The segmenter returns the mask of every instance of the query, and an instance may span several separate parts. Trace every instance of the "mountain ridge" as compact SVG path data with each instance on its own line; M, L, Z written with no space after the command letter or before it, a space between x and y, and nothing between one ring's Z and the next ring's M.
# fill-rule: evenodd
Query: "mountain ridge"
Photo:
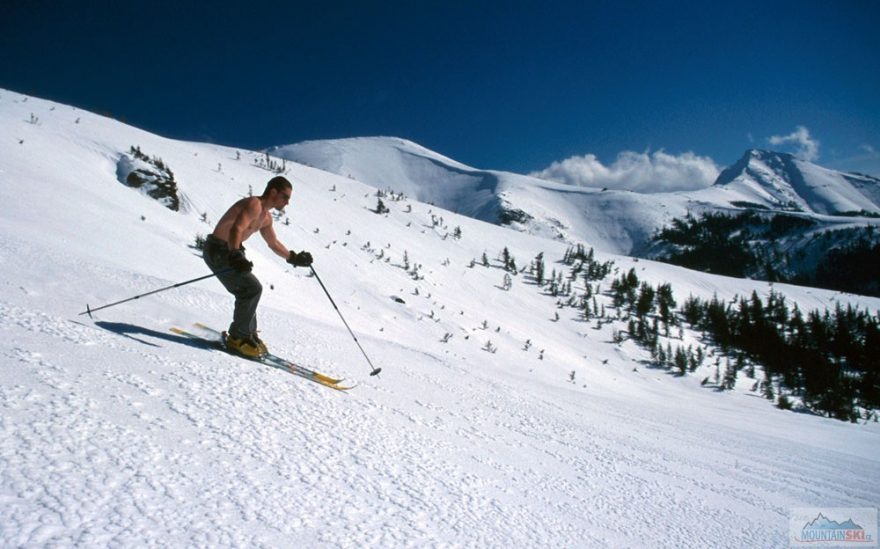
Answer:
M748 223L765 220L768 233L777 237L766 242L742 243L744 254L757 254L754 267L736 272L772 281L795 280L826 285L813 276L818 265L839 251L880 241L880 179L855 174L847 174L806 162L790 154L749 148L736 163L724 169L711 186L694 191L636 192L566 185L529 176L468 167L411 142L394 138L355 138L350 140L310 141L304 148L294 145L273 150L289 160L306 161L319 168L338 171L343 163L351 175L376 187L401 190L419 199L483 221L571 244L585 243L602 251L665 260L676 254L656 239L677 222L683 222L693 215L741 216L759 210L763 216L750 218ZM774 216L806 215L813 227L784 234L768 230ZM380 159L395 169L381 173L371 168ZM873 285L846 286L875 294ZM789 226L788 223L776 223L774 226Z

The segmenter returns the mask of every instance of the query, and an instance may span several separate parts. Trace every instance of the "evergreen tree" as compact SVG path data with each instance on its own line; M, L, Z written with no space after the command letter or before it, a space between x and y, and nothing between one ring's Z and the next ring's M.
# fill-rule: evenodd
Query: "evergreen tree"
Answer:
M659 316L664 325L666 337L669 337L669 328L671 323L675 323L673 313L677 305L673 296L671 284L665 283L658 286L655 298Z
M543 252L540 252L536 257L534 262L535 266L535 275L539 286L543 286L545 281L544 280L545 271L544 256Z
M679 375L685 375L687 371L688 363L688 358L686 353L683 347L679 346L676 349L674 357L674 363L675 367L679 370Z
M647 282L643 282L640 288L639 295L636 304L636 313L641 319L647 315L653 310L655 295L655 291Z

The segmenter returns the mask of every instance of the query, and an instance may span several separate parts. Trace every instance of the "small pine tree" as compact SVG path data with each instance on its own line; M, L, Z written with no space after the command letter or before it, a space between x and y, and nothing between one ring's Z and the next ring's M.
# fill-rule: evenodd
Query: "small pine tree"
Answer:
M728 360L726 365L725 372L721 388L725 390L730 390L734 389L736 383L737 375L737 370L735 366Z
M762 382L763 392L763 396L767 399L772 401L775 397L772 381L769 376L766 376L764 382Z
M779 395L777 402L777 408L784 410L791 410L793 406L789 398L785 395Z
M636 303L635 310L637 316L644 317L653 310L655 294L656 294L655 290L646 282L642 282Z
M683 375L687 372L688 361L686 352L684 348L679 345L676 349L674 357L674 363L680 374Z
M544 279L545 273L544 255L542 251L535 257L535 275L539 286L543 286L545 281Z

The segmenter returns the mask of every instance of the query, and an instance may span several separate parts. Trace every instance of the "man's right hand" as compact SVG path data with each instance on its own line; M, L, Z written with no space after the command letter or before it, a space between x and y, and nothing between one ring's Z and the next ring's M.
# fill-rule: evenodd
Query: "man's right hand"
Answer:
M237 271L243 273L248 273L252 271L253 263L247 260L244 254L241 250L237 250L230 252L228 258L230 266Z

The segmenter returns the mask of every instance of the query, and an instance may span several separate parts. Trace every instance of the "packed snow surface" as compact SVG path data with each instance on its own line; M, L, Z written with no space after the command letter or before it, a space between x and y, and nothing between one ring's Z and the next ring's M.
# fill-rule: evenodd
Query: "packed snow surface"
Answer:
M256 236L246 243L264 290L259 317L261 333L271 350L315 369L360 383L349 393L340 393L272 368L213 351L168 331L200 321L223 330L230 320L232 300L215 279L200 281L84 316L84 310L207 274L194 244L237 198L259 192L273 174L259 166L263 153L169 140L75 108L0 89L0 265L0 358L0 547L101 546L393 547L397 546L544 547L779 547L788 545L789 512L796 507L877 507L880 488L880 429L876 423L852 424L778 409L748 390L753 380L742 380L734 391L720 393L699 384L715 367L681 378L650 366L648 353L630 343L612 344L613 325L596 326L561 308L523 272L505 292L496 258L506 246L522 266L543 251L549 267L561 269L564 243L506 229L414 200L388 203L391 213L376 215L376 188L356 179L289 162L286 175L294 182L294 198L275 230L288 247L312 251L317 270L369 356L384 372L371 378L366 362L314 278L279 261ZM653 284L672 282L676 298L768 294L768 284L704 275L663 264L598 254ZM116 171L133 145L172 168L184 206L178 213L120 182ZM774 288L805 310L850 303L876 311L880 300L776 284ZM394 170L379 158L375 170ZM485 251L493 266L479 265Z

